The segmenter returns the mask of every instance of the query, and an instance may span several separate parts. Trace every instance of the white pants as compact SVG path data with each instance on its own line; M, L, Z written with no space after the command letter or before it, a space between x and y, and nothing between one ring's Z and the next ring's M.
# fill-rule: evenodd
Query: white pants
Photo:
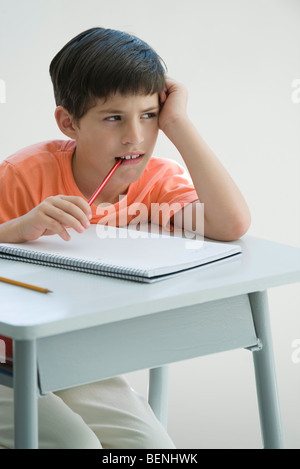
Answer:
M50 449L165 449L174 449L175 447L162 425L156 418L147 402L131 388L122 376L49 394L38 399L39 439L39 448ZM0 447L14 448L13 397L13 389L0 385Z

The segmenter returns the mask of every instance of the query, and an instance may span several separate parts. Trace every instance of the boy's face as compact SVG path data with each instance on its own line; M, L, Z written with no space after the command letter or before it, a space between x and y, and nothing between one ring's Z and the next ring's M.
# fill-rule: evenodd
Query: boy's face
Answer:
M158 134L159 97L157 93L152 95L134 95L124 96L118 93L105 100L97 99L95 106L89 109L87 113L81 118L78 125L75 124L76 132L76 166L80 171L77 176L83 171L86 180L90 178L93 189L101 181L116 162L119 157L130 157L130 159L125 159L112 178L114 185L118 184L123 186L137 180L143 172L152 155Z

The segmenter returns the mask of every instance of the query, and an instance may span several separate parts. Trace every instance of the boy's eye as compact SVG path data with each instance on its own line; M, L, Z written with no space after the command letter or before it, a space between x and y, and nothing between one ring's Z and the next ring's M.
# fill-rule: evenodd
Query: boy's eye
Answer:
M152 118L156 116L156 113L152 112L148 112L150 113L146 113L142 115L142 118L148 119Z
M115 121L120 120L121 117L117 115L113 116L110 116L105 118L105 120L110 121Z

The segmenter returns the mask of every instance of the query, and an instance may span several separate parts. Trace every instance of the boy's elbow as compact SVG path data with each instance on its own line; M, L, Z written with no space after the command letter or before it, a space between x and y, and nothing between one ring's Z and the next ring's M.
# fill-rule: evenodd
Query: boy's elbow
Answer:
M235 241L245 235L249 228L251 223L251 219L250 214L244 214L242 215L236 215L232 218L222 222L221 224L212 224L208 222L205 223L205 228L204 232L206 237L219 241L228 242Z
M211 239L219 241L228 242L235 241L242 237L242 236L246 234L251 224L251 215L248 209L242 212L240 211L230 213L232 214L228 214L221 221L219 217L214 219L208 218L204 215L204 236Z
M251 223L251 217L250 213L246 213L248 214L239 215L231 224L231 225L228 230L227 237L228 237L227 241L234 241L240 238L244 235L246 234L250 227Z

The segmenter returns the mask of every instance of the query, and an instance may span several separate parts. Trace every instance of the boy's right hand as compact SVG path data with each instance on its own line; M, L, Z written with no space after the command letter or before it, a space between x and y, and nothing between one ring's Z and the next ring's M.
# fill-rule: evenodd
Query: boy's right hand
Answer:
M92 217L90 205L81 197L75 196L58 195L49 197L29 212L17 219L17 228L20 242L31 241L45 235L50 235L57 234L66 241L70 240L70 236L65 227L69 227L80 233L90 226L89 219Z

